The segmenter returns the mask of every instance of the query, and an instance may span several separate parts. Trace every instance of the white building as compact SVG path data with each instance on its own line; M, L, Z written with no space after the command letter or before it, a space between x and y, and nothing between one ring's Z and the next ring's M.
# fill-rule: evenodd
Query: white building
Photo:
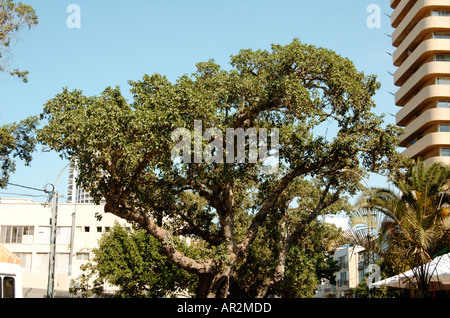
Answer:
M333 259L339 262L340 269L335 273L336 283L335 285L331 284L328 280L322 281L320 285L317 286L316 298L334 298L353 297L353 289L357 287L360 282L364 279L367 272L369 263L367 255L364 248L360 246L349 245L345 245L338 248L334 251ZM325 216L322 220L323 223L331 224L335 225L343 230L349 230L349 222L348 218Z
M24 297L44 297L47 293L49 266L51 219L51 207L28 199L0 199L0 243L21 259ZM62 203L58 207L56 246L55 294L67 296L71 280L76 278L81 274L80 265L88 261L91 257L91 250L97 246L98 239L113 226L116 221L123 226L127 222L109 213L104 213L103 205ZM101 220L97 219L98 214L102 216Z
M315 297L318 298L353 298L353 291L366 276L369 264L367 255L364 248L360 246L344 245L335 250L333 258L334 260L339 262L338 264L340 269L335 273L336 282L335 286L327 280L322 281L320 285L318 285Z

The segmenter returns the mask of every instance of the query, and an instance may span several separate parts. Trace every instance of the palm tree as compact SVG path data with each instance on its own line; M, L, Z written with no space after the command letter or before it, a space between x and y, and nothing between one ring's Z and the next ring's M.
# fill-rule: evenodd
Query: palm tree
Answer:
M423 297L427 294L431 276L422 270L422 265L430 261L433 255L448 244L448 239L450 218L447 207L449 202L448 183L450 179L450 173L449 168L437 163L425 168L424 162L420 160L414 168L403 179L395 182L398 192L388 189L378 188L366 189L356 203L356 210L349 215L354 226L363 226L363 228L355 229L343 233L346 240L364 247L368 250L379 255L382 259L400 272L406 269L418 267L414 279L411 283L419 293L419 297Z

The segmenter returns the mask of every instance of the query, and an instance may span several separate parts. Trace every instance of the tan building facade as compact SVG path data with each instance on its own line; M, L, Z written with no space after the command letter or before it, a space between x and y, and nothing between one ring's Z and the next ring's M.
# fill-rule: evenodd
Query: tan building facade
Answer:
M395 104L402 108L397 112L396 119L398 125L405 128L405 132L400 141L400 146L406 148L403 154L414 159L423 158L427 165L438 162L450 165L450 0L391 0L391 6L394 10L391 16L391 23L395 30L392 35L392 42L396 49L393 55L393 63L398 68L394 75L394 84L399 87L395 95Z

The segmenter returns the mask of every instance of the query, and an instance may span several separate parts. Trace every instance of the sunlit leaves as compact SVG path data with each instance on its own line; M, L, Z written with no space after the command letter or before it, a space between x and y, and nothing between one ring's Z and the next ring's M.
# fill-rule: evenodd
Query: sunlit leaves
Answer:
M375 114L373 97L379 85L375 77L356 70L352 62L330 50L301 43L297 38L287 45L272 45L271 50L242 50L231 58L231 70L225 70L212 60L198 63L195 73L181 76L173 83L160 74L144 75L141 80L129 82L132 101L126 101L118 88L106 88L100 95L87 97L77 90L65 90L46 103L42 117L48 124L38 133L41 141L77 163L80 169L79 181L98 200L104 196L109 211L138 223L165 243L166 251L182 267L212 275L229 275L241 260L249 256L251 243L257 240L258 232L271 234L275 248L271 250L278 278L282 276L288 249L298 243L302 233L317 216L347 208L344 200L339 200L344 193L353 194L360 188L358 180L339 171L343 169L356 169L362 173L373 172L395 173L404 162L395 149L401 130L391 126L383 127L383 116ZM202 123L202 132L214 127L226 137L226 128L280 129L279 168L274 174L265 174L262 162L241 162L211 163L203 161L198 163L171 162L171 150L175 143L170 134L178 127L190 131L191 142L195 141L195 121ZM204 250L204 262L181 256L172 249L169 240L177 234L195 240ZM252 250L253 257L263 256L263 249ZM200 137L202 149L212 141ZM263 283L270 286L270 276ZM247 144L244 153L250 152ZM272 266L267 272L274 273ZM297 203L298 209L291 209Z
M29 165L32 159L32 154L35 149L36 143L36 139L35 135L38 124L38 120L37 117L30 117L17 123L6 125L0 127L0 164L1 162L0 171L0 188L5 188L10 176L15 170L16 165L15 158L18 158L24 161L26 165Z
M27 76L29 71L22 71L17 68L11 70L6 66L7 62L7 57L4 53L8 53L12 41L16 38L18 33L25 27L30 28L38 24L38 18L32 6L9 0L0 0L0 72L6 72L21 79L25 84L28 80Z

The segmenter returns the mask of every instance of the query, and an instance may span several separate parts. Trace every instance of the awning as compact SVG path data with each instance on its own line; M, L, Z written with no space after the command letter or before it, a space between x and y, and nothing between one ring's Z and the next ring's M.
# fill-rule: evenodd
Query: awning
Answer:
M0 262L16 264L21 264L21 260L15 255L9 251L6 247L1 244L0 245Z
M417 285L417 274L421 269L429 279L431 284L436 290L441 289L450 289L450 253L437 257L430 262L403 273L369 285L372 289L374 287L387 286L399 288L409 288L413 285Z

